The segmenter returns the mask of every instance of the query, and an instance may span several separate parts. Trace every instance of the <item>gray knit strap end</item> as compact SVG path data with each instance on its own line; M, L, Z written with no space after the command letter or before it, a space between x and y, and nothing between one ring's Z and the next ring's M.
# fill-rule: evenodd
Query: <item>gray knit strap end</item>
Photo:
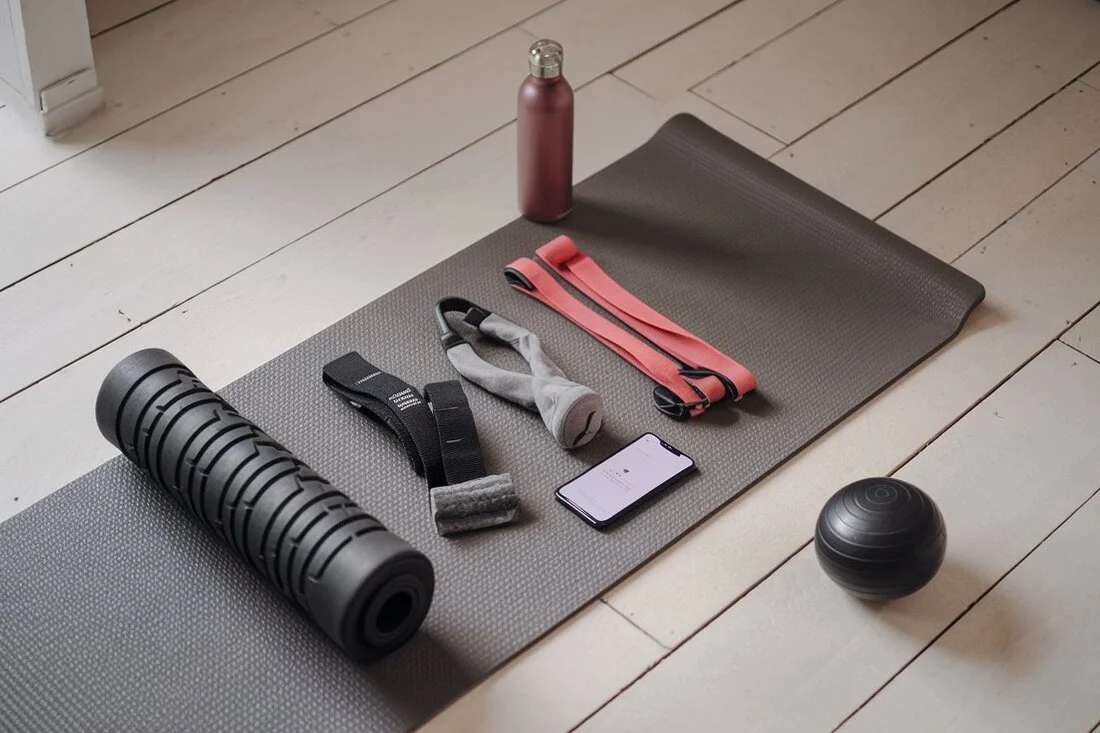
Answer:
M509 473L477 478L453 485L434 487L429 490L432 512L438 533L442 536L508 524L516 520L519 512L519 501Z

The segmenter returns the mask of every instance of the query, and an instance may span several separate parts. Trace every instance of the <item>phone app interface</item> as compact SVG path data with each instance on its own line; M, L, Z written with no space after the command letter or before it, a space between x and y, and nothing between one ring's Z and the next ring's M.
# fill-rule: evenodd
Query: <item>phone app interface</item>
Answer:
M598 521L608 520L690 466L692 461L686 456L677 454L664 447L656 436L647 434L592 469L581 475L562 488L560 494Z

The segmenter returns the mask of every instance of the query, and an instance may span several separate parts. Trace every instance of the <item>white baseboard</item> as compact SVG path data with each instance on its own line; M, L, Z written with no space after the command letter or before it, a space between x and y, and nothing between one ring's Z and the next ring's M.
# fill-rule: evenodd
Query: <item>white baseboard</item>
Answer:
M102 87L97 86L82 93L78 96L47 111L41 111L39 115L43 132L49 136L58 134L78 124L88 118L103 106L104 95Z
M81 122L97 110L103 103L103 89L99 86L95 69L86 68L42 89L39 95L40 114L43 131L48 135L55 135Z
M0 14L3 18L0 28L0 61L0 76L9 88L23 97L22 104L15 103L11 106L28 117L36 128L48 135L54 135L79 123L103 104L103 93L96 76L89 33L85 0L0 0ZM16 96L4 89L6 99Z
M86 69L42 90L39 95L38 104L34 105L6 84L0 82L0 103L5 104L28 122L28 131L36 130L48 136L56 135L75 126L92 115L102 107L105 93L98 83L94 70Z

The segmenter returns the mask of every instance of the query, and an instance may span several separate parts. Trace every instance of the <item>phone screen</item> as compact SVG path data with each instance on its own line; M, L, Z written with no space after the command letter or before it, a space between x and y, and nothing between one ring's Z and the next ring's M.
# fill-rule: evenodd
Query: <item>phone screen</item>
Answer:
M695 466L692 459L663 441L649 432L558 489L557 496L574 510L579 510L584 518L598 525L606 524L632 506L691 470Z

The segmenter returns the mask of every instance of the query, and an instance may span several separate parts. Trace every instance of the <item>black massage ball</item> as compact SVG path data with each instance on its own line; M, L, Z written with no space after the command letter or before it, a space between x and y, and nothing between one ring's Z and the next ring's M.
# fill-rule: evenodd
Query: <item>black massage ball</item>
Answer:
M894 478L868 478L847 485L828 500L820 514L815 528L815 551L826 574L852 595L865 600L890 600L913 593L930 581L942 564L946 547L946 531L941 513L930 497L915 486Z

